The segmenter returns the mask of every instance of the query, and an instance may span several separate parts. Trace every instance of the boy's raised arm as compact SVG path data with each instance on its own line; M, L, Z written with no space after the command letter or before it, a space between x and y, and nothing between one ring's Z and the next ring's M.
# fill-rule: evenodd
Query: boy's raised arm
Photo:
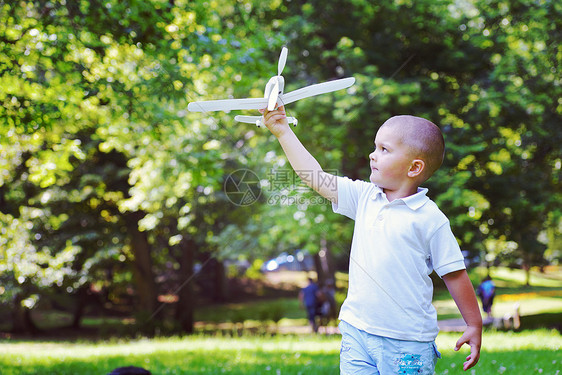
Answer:
M268 129L274 134L280 143L293 169L306 184L321 195L332 202L337 203L337 185L336 176L323 171L319 163L308 151L302 144L289 126L287 122L284 106L280 106L276 111L259 110L264 114L265 124Z
M479 361L482 335L482 320L478 303L471 283L466 270L460 270L443 275L443 279L460 312L467 326L466 330L456 344L455 351L458 351L463 344L469 344L471 352L464 363L463 368L465 371L474 366Z

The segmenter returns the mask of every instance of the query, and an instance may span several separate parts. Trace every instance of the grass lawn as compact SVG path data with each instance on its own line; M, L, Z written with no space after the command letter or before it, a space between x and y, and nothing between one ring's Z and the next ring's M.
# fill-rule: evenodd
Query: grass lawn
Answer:
M125 342L115 341L93 342L0 341L0 375L50 374L71 375L104 375L116 367L134 365L148 369L155 374L338 374L339 350L340 338L336 336L288 336L231 338L227 337L193 336L183 338L143 339ZM562 367L560 353L562 338L557 331L538 330L517 333L485 332L482 359L470 374L559 374ZM441 333L436 340L443 357L438 363L436 374L462 373L462 363L468 349L455 353L452 348L459 334Z
M562 348L562 337L557 330L535 330L537 331L509 332L503 332L483 331L483 346L480 360L476 367L465 373L472 374L501 374L526 375L530 374L557 375L562 374L562 358L559 353ZM440 333L436 341L442 356L436 367L436 374L462 374L462 364L469 351L466 346L458 352L454 352L453 348L460 335L455 333Z
M45 374L65 374L97 375L106 374L116 367L132 365L143 367L150 370L154 374L323 374L335 374L338 365L339 343L338 338L284 336L272 337L246 337L238 338L192 336L190 337L131 341L125 342L77 343L32 342L0 342L0 373L4 375Z

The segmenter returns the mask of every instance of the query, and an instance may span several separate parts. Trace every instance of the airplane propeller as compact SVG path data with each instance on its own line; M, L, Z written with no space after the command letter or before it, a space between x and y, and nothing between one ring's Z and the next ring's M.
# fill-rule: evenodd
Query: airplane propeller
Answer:
M285 47L283 47L281 52L278 64L278 76L281 76L281 74L285 66L287 59L288 53L288 49Z
M268 91L270 92L266 93L265 97L268 97L268 105L267 107L269 111L272 111L276 106L279 93L279 81L276 79L274 79L278 77L273 77L274 80Z
M279 58L278 65L278 75L271 78L267 85L264 93L264 97L268 98L268 105L267 107L269 111L274 110L276 106L279 95L283 92L284 86L284 79L281 74L285 66L287 58L288 53L288 49L285 47L283 47Z

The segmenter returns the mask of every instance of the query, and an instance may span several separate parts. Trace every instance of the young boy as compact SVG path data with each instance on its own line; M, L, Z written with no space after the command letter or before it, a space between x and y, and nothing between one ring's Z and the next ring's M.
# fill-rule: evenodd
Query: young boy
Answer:
M444 141L439 128L428 120L412 116L395 116L386 121L376 134L374 151L369 155L371 170L370 183L327 174L300 142L287 123L284 106L274 111L262 110L266 125L279 141L293 169L312 189L333 202L334 211L354 219L355 223L350 258L348 295L341 309L339 318L342 341L340 356L341 374L433 374L436 361L440 355L435 346L434 340L438 332L436 312L431 303L433 290L429 275L434 269L444 281L468 326L456 344L455 351L465 343L470 346L470 353L463 365L465 371L478 363L481 343L482 321L474 290L466 272L462 255L445 216L426 195L427 189L419 188L441 165L444 153Z

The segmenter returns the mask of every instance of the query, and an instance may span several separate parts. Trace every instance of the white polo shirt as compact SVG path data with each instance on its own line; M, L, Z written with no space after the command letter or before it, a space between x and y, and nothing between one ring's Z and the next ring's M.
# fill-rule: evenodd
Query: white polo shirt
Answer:
M341 309L339 318L359 329L372 334L403 340L418 341L433 341L438 333L436 309L432 306L433 286L429 276L434 269L440 277L454 271L465 269L464 260L447 218L427 196L427 189L419 188L417 194L389 202L381 189L373 183L337 177L338 204L333 206L334 211L355 220L355 225L350 255L348 295Z

